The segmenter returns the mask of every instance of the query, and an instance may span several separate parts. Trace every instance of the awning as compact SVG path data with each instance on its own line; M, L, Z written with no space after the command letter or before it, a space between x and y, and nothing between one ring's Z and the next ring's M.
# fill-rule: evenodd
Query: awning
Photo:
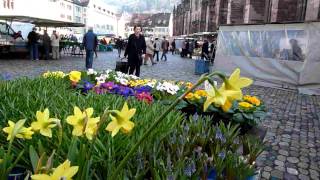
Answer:
M55 20L39 18L27 16L16 16L4 15L0 15L0 20L13 21L28 23L34 24L35 26L42 27L83 27L86 25L81 23L68 22Z

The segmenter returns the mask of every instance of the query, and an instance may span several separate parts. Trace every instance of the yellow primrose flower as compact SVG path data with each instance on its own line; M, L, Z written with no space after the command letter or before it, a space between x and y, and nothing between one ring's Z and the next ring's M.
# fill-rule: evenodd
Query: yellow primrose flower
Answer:
M27 128L23 126L26 120L25 119L21 119L23 120L19 120L17 123L13 123L15 122L9 120L8 125L9 123L9 126L4 128L3 129L4 132L8 134L7 140L9 141L14 139L15 137L23 139L32 139L33 132L31 127Z
M32 174L31 179L36 180L62 180L60 179L68 180L72 180L72 178L78 171L79 167L77 166L70 166L71 164L69 160L67 160L62 164L58 166L58 167L54 169L53 173L51 175L45 174L39 174L33 175Z
M0 165L3 161L3 159L0 159Z
M73 129L72 134L75 136L81 136L85 134L88 139L91 141L97 129L97 125L100 120L100 117L92 118L93 112L94 111L93 108L87 108L83 113L76 105L74 108L74 115L68 116L67 119L67 123L73 126Z
M253 107L253 105L247 102L240 102L239 105L240 107L245 109L249 109Z
M111 114L110 113L110 117L112 120L108 125L106 128L107 131L112 132L112 137L113 137L118 133L120 129L124 133L129 133L134 127L134 123L129 120L135 115L136 109L129 109L127 103L126 101L121 111L121 112L117 110L113 110Z
M72 71L69 73L69 77L72 82L76 82L76 83L80 81L81 79L81 72L77 71Z
M255 96L251 96L247 95L246 96L245 95L243 99L248 102L256 106L260 106L261 102L262 101L258 100L260 99Z
M188 93L185 97L185 99L192 99L194 95L193 93Z
M207 92L204 90L199 90L195 91L195 94L202 97L206 97L207 96Z
M187 82L186 85L186 87L190 89L191 87L192 89L193 85L191 82Z
M51 118L49 116L49 109L47 108L43 111L45 112L37 111L36 113L36 117L37 121L33 122L32 122L31 126L33 130L38 131L40 130L40 134L44 135L42 136L52 137L52 133L51 128L55 127L57 125L56 123L60 121L59 119Z
M250 86L253 82L252 80L248 78L240 77L240 70L238 67L230 76L228 80L222 84L221 90L226 90L237 91L237 93L233 92L230 92L234 95L228 97L232 98L230 99L233 100L241 100L243 95L242 94L241 89L245 87Z

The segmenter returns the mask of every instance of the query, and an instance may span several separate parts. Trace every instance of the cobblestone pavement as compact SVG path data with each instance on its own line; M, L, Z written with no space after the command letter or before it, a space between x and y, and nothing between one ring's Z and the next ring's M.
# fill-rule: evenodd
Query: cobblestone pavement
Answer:
M259 96L266 104L268 108L268 115L263 124L268 129L266 137L267 147L266 151L259 157L257 163L261 170L262 179L286 179L290 180L299 179L320 179L320 132L319 128L320 110L320 96L313 96L301 95L294 91L290 91L279 89L257 86L253 86L246 90L251 94ZM22 76L27 76L34 77L48 70L61 70L67 72L71 70L84 70L84 58L65 57L61 60L53 61L5 60L0 60L0 74L9 73L14 78ZM173 56L169 55L167 62L160 62L154 66L149 65L142 67L142 76L159 79L164 79L181 80L194 82L200 77L194 74L194 61L189 59L182 59L177 56ZM109 68L114 69L117 57L116 53L107 52L98 54L99 58L94 60L94 69L101 70Z

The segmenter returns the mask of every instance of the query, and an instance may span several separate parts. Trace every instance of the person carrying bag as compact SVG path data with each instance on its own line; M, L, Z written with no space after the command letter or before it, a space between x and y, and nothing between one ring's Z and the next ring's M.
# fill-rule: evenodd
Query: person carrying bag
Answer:
M139 77L140 75L140 66L142 65L144 56L145 56L146 52L146 44L145 39L143 35L141 35L141 30L142 30L141 26L134 26L134 31L135 33L130 35L128 40L128 44L126 48L124 56L127 57L128 55L128 62L129 70L129 74L133 74L135 71L135 75Z

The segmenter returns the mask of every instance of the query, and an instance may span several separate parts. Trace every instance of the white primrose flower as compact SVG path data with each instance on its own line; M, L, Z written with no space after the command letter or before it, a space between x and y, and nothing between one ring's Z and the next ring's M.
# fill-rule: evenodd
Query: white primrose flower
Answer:
M127 79L121 79L119 80L120 84L127 86L129 82Z
M97 82L97 84L105 83L107 76L108 75L102 74L100 76L95 78Z
M87 71L87 75L97 75L97 71L96 71L93 69L88 69Z

